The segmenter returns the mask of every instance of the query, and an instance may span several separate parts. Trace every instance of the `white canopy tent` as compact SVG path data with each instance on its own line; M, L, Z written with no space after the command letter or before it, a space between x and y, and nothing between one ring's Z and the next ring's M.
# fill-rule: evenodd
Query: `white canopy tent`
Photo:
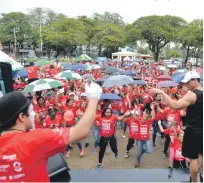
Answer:
M23 66L19 63L7 55L7 54L0 50L0 62L7 62L11 64L12 66L12 70L14 71L15 70L19 70L23 68Z
M124 51L120 52L112 53L112 59L116 59L120 61L123 61L124 59L124 58L128 57L132 60L136 59L136 56L137 58L140 54L128 51Z

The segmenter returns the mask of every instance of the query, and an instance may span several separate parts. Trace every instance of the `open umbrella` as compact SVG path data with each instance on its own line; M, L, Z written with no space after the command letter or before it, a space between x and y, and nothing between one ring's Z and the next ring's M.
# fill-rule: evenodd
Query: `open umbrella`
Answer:
M74 65L73 65L71 69L72 71L81 70L88 70L89 69L88 65L84 64L76 64Z
M27 78L28 76L27 68L26 70L25 68L17 71L13 71L13 79L15 79L19 77Z
M77 61L91 61L92 59L92 58L85 54L83 54L76 58Z
M174 87L178 85L176 82L172 81L162 81L158 83L157 86L158 88L169 87Z
M73 65L70 63L63 63L62 65L62 69L63 71L67 70L71 70L71 69Z
M85 79L89 78L93 78L93 75L91 74L85 74L81 76Z
M164 66L159 66L155 68L157 69L156 70L162 71L166 71L168 69Z
M130 84L141 85L146 85L146 82L143 80L132 80L134 81Z
M172 80L170 76L166 75L161 75L156 79L164 81L167 80Z
M178 73L185 73L189 71L186 69L179 69L177 70L172 74L174 75Z
M133 76L136 75L136 72L131 70L127 70L125 71L121 71L120 74L125 75Z
M103 85L103 87L108 88L116 86L121 86L130 84L134 81L133 80L131 77L123 75L115 75L117 76L108 77L110 78L106 79Z
M115 72L120 72L120 69L119 69L115 67L107 67L105 71L105 73L110 74L117 73Z
M92 64L94 65L90 65L92 69L101 69L102 67L101 66L97 64Z
M40 79L35 81L34 81L30 83L30 84L25 87L23 91L26 92L33 92L45 90L55 88L64 86L63 85L63 83L59 81L52 79Z
M61 72L54 76L54 78L59 79L73 80L82 79L82 78L78 73L71 71L65 71Z
M167 64L167 68L177 68L179 66L172 64L168 65Z
M102 94L100 100L106 100L104 99L113 100L121 100L121 96L120 98L117 94Z
M39 67L41 66L50 65L48 64L53 64L53 62L47 59L39 59L35 64L35 66Z

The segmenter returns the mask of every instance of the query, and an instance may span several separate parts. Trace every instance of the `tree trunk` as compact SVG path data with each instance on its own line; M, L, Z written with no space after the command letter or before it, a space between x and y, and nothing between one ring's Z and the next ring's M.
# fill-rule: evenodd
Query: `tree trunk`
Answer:
M159 58L159 51L155 51L154 53L153 51L153 55L155 62L158 62Z
M189 45L187 48L187 49L185 61L185 65L187 63L189 55L190 49Z
M100 58L101 54L102 45L99 45L98 50L98 55Z

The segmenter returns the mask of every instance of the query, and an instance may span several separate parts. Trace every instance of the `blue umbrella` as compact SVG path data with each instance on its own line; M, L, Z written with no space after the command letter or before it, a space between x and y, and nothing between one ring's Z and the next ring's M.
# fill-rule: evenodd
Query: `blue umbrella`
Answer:
M14 79L15 79L19 77L27 78L28 76L28 74L27 69L23 69L19 70L15 72L14 71L13 78Z
M84 64L75 64L77 65L73 65L71 69L72 71L81 70L87 70L88 68L88 66Z
M70 63L63 63L62 65L62 69L63 71L68 70L70 70L71 69L73 65Z
M106 100L104 99L113 100L122 100L121 97L120 97L116 94L102 94L100 100Z
M176 74L172 76L172 80L177 83L179 83L184 79L185 73L180 73ZM200 79L200 83L203 87L203 76L201 76Z
M130 84L134 81L133 80L130 76L122 75L114 75L116 76L112 76L105 80L105 81L102 87L109 88L116 86L121 86Z
M81 76L85 79L89 78L93 78L93 75L91 74L85 74Z
M142 85L146 85L146 82L142 80L132 80L134 81L130 84Z
M133 76L131 75L136 75L136 72L131 70L128 70L124 71L119 72L123 75L128 75Z
M173 81L162 81L158 83L157 86L158 88L169 87L174 87L178 85L179 84Z

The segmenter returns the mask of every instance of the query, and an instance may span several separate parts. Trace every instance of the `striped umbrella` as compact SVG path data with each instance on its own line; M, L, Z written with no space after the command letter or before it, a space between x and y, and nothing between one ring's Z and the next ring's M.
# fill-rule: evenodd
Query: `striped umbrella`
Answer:
M82 78L78 73L71 71L68 70L66 71L61 72L54 76L54 78L58 79L73 80L82 79Z
M28 85L27 85L23 91L26 92L33 92L45 90L55 88L64 86L63 85L63 83L59 81L52 79L40 79L32 82Z

